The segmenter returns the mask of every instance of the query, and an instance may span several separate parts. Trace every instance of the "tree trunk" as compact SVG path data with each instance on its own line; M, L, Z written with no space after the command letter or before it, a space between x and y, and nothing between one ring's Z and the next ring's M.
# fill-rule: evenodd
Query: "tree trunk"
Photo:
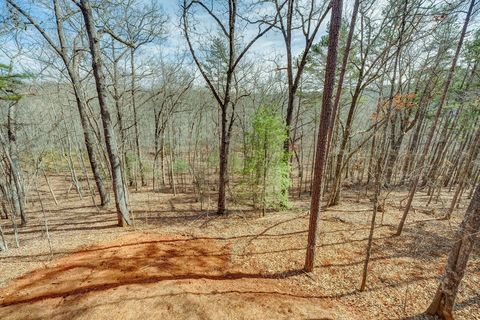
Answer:
M464 165L459 176L459 184L453 197L449 208L444 218L449 220L455 208L456 204L460 202L460 194L466 185L467 180L472 168L474 162L480 150L480 128L478 128L476 134L475 138L472 142L470 146L470 150L468 155L465 155L466 160Z
M436 315L443 319L453 320L453 310L459 285L464 275L468 260L476 239L480 230L480 185L478 185L474 195L466 212L464 219L454 237L454 244L447 261L444 273L432 302L426 312L427 314Z
M297 88L294 83L293 68L292 48L291 44L292 38L292 23L294 8L294 0L287 0L287 20L286 29L282 29L284 38L286 50L287 66L287 75L288 89L287 106L285 122L286 126L286 139L284 143L285 161L289 161L290 143L290 133L293 114L294 108L294 101ZM284 192L289 192L285 191L281 190Z
M450 159L451 166L444 178L443 187L448 187L451 181L454 181L457 173L459 168L463 165L462 161L465 159L462 156L465 149L469 143L470 137L471 139L471 134L467 131L465 131L460 138L460 144L457 149L452 150L452 153Z
M105 79L99 44L99 40L93 18L92 10L88 0L81 0L79 5L82 12L89 41L90 52L92 56L92 67L95 79L96 87L104 132L106 146L112 173L113 187L118 218L118 226L131 225L126 195L123 182L122 171L114 129L109 110L108 111Z
M221 133L220 150L219 173L219 182L218 209L218 214L225 214L226 210L226 185L228 182L227 173L228 167L229 139L227 131L227 118L226 107L222 107L221 114Z
M133 185L133 179L131 171L131 164L127 154L127 150L126 146L127 140L122 113L120 99L121 99L118 87L118 68L117 64L119 58L115 54L115 48L113 42L112 44L113 68L113 98L115 102L115 106L116 116L118 127L118 131L120 135L120 144L119 151L122 156L125 172L126 177L123 177L128 181L128 185L131 186ZM126 183L126 181L123 182Z
M343 54L343 59L336 91L335 96L332 112L331 118L332 124L328 133L327 148L327 154L329 151L332 140L336 120L342 92L344 79L346 73L349 55L355 27L357 17L359 8L360 0L355 0L351 19L349 29L347 40Z
M8 105L7 125L8 151L5 149L6 152L8 152L9 163L9 170L11 185L11 194L16 216L20 216L21 220L21 226L25 226L27 223L26 211L25 206L25 200L24 187L22 182L20 170L18 166L16 139L16 126L13 114L13 107L17 105L15 103Z
M406 132L400 132L398 137L393 142L389 153L387 159L386 167L385 182L389 186L392 182L392 178L394 170L393 170L398 158L405 133Z
M135 79L136 75L135 68L134 55L135 51L132 47L130 51L131 55L130 63L131 61L131 98L132 106L134 121L135 144L137 159L139 166L139 170L141 181L141 186L146 186L146 182L145 178L144 169L141 157L139 138L138 121L137 110L135 93L136 89Z
M329 206L337 205L340 199L341 186L342 182L342 174L343 160L346 148L348 143L350 139L351 130L353 122L353 118L361 90L361 81L359 80L355 89L350 106L346 121L342 139L337 156L334 176L335 176L332 193L329 200L328 205ZM358 77L361 78L361 76Z
M430 166L430 170L425 174L423 178L422 185L426 185L428 181L432 182L435 181L437 173L444 156L445 156L447 143L449 140L452 130L448 130L455 127L455 119L457 119L461 111L457 112L454 121L453 119L451 124L448 117L445 122L444 126L440 135L440 140L437 144L435 152L434 152Z
M317 234L317 229L319 217L319 212L321 200L321 186L325 164L329 129L331 122L332 102L331 100L333 95L337 60L337 49L342 13L342 0L333 0L332 7L329 35L329 40L322 103L322 111L321 111L315 162L315 170L314 181L312 187L312 192L310 208L310 215L307 246L305 264L304 270L308 272L313 271L315 258L315 253Z
M101 202L101 206L105 206L109 204L110 198L103 181L95 154L93 132L91 127L88 121L88 117L86 111L87 103L83 94L80 80L78 76L78 71L76 70L75 59L70 62L66 57L65 38L63 27L62 19L60 19L59 12L58 2L55 0L54 5L57 27L57 33L60 40L61 46L60 54L65 65L72 84L77 107L83 132L84 140L89 160L89 162L100 197Z

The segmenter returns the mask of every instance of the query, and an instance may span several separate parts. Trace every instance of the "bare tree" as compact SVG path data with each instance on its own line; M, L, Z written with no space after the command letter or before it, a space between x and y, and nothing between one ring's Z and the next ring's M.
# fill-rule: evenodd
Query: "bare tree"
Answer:
M141 48L149 44L162 38L166 31L165 25L168 20L168 16L163 11L157 2L153 1L145 3L131 0L119 0L114 3L113 8L108 8L109 17L104 19L106 21L102 31L106 32L114 39L125 45L129 54L131 79L130 84L130 99L133 116L134 142L136 155L139 167L139 172L142 186L146 185L146 181L141 151L140 143L139 124L137 95L139 90L138 79L142 77L136 73L139 68L136 61L136 57ZM113 89L118 91L118 87Z
M101 206L109 204L109 196L107 192L100 172L99 165L94 152L94 134L88 121L87 108L85 97L78 72L78 45L75 38L72 44L68 44L64 29L64 22L68 14L63 14L58 0L53 1L57 41L26 11L19 6L14 0L6 0L9 5L28 20L28 21L42 36L61 59L64 64L72 85L83 131L84 139L91 168L101 200Z
M160 160L161 181L163 186L165 183L165 135L168 123L174 112L178 111L184 97L191 88L194 78L183 69L183 60L176 64L171 65L162 61L159 66L161 77L160 87L156 88L158 94L152 99L154 103L154 160L153 169L152 190L155 191L156 183L156 171L158 166L159 156Z
M220 141L219 166L218 197L217 210L218 214L226 214L226 187L228 183L228 163L231 135L235 118L235 109L236 99L232 99L233 84L235 80L235 73L239 65L246 54L256 41L266 34L275 24L276 17L271 23L260 22L257 33L241 49L237 34L238 19L246 20L239 15L237 0L229 0L227 8L228 17L224 20L222 15L213 8L213 2L210 6L206 1L184 0L182 18L184 34L191 54L195 63L217 103L220 109L221 116L220 125ZM194 48L194 43L192 37L192 31L189 23L194 8L203 10L213 20L215 25L219 30L220 40L217 38L221 44L226 43L226 53L224 71L225 80L220 85L216 85L212 75L206 69L205 65L201 60L198 50Z
M318 1L314 0L310 1L292 0L283 1L273 0L278 14L278 22L276 27L280 30L284 41L287 63L286 67L288 90L287 105L285 122L287 130L287 139L284 145L284 150L288 156L290 149L290 135L294 111L295 101L296 95L300 85L303 72L307 63L307 59L321 26L331 7L331 1ZM292 45L293 33L299 30L302 32L304 43L300 57L297 59L293 56Z
M108 109L107 100L107 92L103 67L103 63L99 45L99 41L93 15L92 8L88 0L83 0L74 3L81 9L89 42L89 46L92 59L92 66L101 114L106 146L111 168L112 175L113 189L115 196L115 202L117 210L119 226L131 225L127 200L127 193L123 181L123 174L119 156L116 138L114 129L110 113Z

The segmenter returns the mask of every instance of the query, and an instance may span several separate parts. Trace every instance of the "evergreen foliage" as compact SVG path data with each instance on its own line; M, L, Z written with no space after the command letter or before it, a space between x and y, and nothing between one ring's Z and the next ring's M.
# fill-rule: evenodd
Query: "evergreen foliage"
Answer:
M15 87L21 83L20 79L27 77L27 75L12 74L12 68L4 64L0 64L0 100L9 101L18 101L23 97L18 93L16 92Z
M260 204L264 212L268 208L289 208L288 195L280 191L287 189L290 185L290 176L291 166L283 160L284 155L283 144L286 138L286 130L285 125L281 117L270 107L260 107L254 114L252 120L252 126L246 137L246 157L243 172L244 180L242 184L252 200L256 208Z

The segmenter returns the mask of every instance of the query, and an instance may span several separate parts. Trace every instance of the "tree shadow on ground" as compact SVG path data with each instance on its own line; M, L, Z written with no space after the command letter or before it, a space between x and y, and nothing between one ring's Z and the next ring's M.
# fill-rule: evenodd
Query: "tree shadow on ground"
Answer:
M227 245L223 246L211 240L187 239L161 239L159 240L143 241L132 243L123 243L81 250L61 259L53 266L31 272L13 282L5 288L0 300L0 307L3 307L35 302L53 298L66 297L107 290L126 285L155 283L170 280L193 280L197 279L216 280L233 280L249 278L277 279L302 274L301 269L275 273L247 272L243 270L238 270L230 265L230 253Z
M0 298L0 307L13 306L28 303L33 303L47 299L62 298L107 290L127 285L156 283L164 281L193 280L199 279L210 280L267 279L281 279L305 274L302 269L273 272L264 272L260 270L245 270L231 264L230 244L220 242L211 238L200 238L192 239L180 238L162 239L155 238L148 240L135 239L131 242L123 242L85 248L59 260L55 265L45 268L36 270L21 277L6 287L3 294ZM357 293L356 289L335 294L313 295L302 295L297 297L322 299L331 298L339 298ZM417 281L421 281L428 278L419 278L414 280L402 281L385 285L393 287ZM289 295L289 293L277 292L264 292L260 290L249 293ZM368 291L381 290L386 286L368 288ZM264 254L274 253L278 251L271 251Z

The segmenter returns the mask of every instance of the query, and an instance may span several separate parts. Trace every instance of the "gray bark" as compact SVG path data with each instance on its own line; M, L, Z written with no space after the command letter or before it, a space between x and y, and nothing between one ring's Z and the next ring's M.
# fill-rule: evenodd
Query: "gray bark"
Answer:
M119 226L131 225L127 200L127 196L123 181L123 174L120 161L115 133L110 113L107 104L107 93L103 65L96 28L93 19L93 13L89 0L81 0L79 6L83 16L89 41L90 52L92 56L92 67L95 79L96 87L104 132L106 147L111 168L112 174L113 189L115 196L115 202L117 210Z

